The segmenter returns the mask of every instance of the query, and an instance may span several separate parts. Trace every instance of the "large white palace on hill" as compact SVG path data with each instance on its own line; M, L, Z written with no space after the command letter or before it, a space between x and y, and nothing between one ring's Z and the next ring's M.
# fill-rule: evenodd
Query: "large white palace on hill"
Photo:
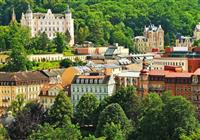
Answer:
M29 5L28 9L25 14L23 13L22 12L21 23L22 25L30 27L32 37L36 36L39 33L45 32L50 39L52 39L57 36L56 35L57 32L65 33L68 31L71 37L70 44L70 45L74 45L74 19L72 18L72 14L68 6L67 10L65 14L53 14L51 10L49 8L47 12L48 13L33 13Z

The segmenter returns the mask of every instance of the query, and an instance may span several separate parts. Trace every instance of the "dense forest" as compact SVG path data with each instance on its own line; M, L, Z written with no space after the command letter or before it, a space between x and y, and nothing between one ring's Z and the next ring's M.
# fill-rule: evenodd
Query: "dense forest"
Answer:
M98 45L111 44L117 42L122 45L128 46L132 46L132 40L133 36L140 35L142 34L145 25L153 24L157 25L161 24L165 31L165 45L170 45L174 40L177 33L180 33L184 35L191 35L195 25L199 21L200 13L200 2L197 0L70 0L72 1L66 0L0 0L0 24L5 25L9 24L12 11L12 8L15 8L18 22L21 17L21 13L26 11L28 4L30 4L34 12L45 12L48 8L52 9L54 13L64 13L69 3L75 20L75 35L77 43L81 43L85 40L91 41Z

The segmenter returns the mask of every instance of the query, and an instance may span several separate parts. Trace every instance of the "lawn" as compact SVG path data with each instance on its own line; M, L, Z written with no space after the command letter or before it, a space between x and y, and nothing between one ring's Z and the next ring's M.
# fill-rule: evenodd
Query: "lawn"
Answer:
M60 66L59 62L60 63L59 61L53 61L51 62L40 62L36 63L34 67L33 66L32 70L38 70L49 69L53 69L61 67Z

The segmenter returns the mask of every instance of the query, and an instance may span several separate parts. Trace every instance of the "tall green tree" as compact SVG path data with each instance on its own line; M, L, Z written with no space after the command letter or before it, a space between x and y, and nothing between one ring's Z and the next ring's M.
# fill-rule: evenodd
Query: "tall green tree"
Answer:
M106 140L125 140L126 139L124 134L122 130L121 131L121 126L118 124L114 124L112 121L110 124L106 124L104 128L104 132L103 133L106 138Z
M71 118L72 118L73 114L73 107L71 102L69 98L64 91L61 91L57 96L55 99L54 103L50 109L49 111L50 123L55 123L59 125L63 125L63 121L66 117Z
M63 53L63 52L65 49L67 45L66 38L66 36L65 35L61 33L57 33L56 35L56 39L55 37L54 40L56 47L56 51L59 53Z
M32 102L30 103L29 103L24 107L22 111L18 112L13 122L9 125L7 129L8 131L9 137L10 135L11 140L22 139L27 139L27 138L32 132L37 130L39 127L44 121L44 113L45 113L43 108L40 104Z
M22 111L24 107L26 102L25 101L24 95L20 94L16 96L15 100L11 102L11 106L7 109L10 111L12 111L13 115L16 115L17 113Z
M27 65L29 61L28 62L26 51L24 47L21 43L18 42L18 38L14 38L13 37L12 42L13 40L12 45L13 43L12 48L8 64L7 69L9 71L24 71L30 69L32 68L28 67L28 65Z
M137 139L140 140L161 140L161 139L165 140L166 138L165 131L164 126L165 128L165 123L163 123L165 118L163 116L163 109L164 105L159 95L155 94L149 94L146 99L146 106L145 104L144 114L140 120L139 129L139 135Z
M124 137L128 137L131 132L133 131L133 127L124 112L120 105L116 103L113 103L109 105L100 113L97 126L96 132L97 136L102 136L104 131L104 127L105 127L107 123L109 123L114 122L112 123L117 124L121 125L122 129L121 127L123 134L126 136Z
M181 134L184 133L187 135L187 134L191 134L197 127L198 123L196 118L196 114L194 106L192 103L183 97L179 96L174 96L176 97L171 96L166 102L163 111L165 117L166 123L165 125L166 129L167 135L169 138L170 139L176 139L178 140Z
M97 113L97 109L99 105L99 102L94 94L87 93L83 95L78 103L76 107L76 112L75 116L77 120L80 125L80 126L89 125L96 125L96 124L98 120L97 117L98 119Z
M110 97L104 99L100 104L99 108L98 109L100 113L107 105L108 105L112 103L117 103L122 107L128 118L132 120L132 124L135 125L137 124L142 112L143 106L143 102L141 98L136 94L136 90L135 87L131 86L127 86L129 87L119 87L114 95Z

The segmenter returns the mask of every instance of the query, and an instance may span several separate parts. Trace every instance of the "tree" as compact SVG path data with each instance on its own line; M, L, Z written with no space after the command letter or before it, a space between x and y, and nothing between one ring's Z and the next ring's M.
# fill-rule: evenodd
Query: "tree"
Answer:
M76 41L80 43L81 45L85 40L86 42L86 39L89 35L89 30L87 26L85 27L80 27L77 33L78 35L77 34L78 38L77 36Z
M60 65L62 67L67 68L73 66L73 62L69 59L68 58L61 60Z
M56 39L55 37L54 40L56 47L56 51L59 53L63 53L63 52L65 49L67 45L66 38L66 36L65 35L61 33L57 33L56 35Z
M183 133L180 137L180 140L200 140L200 130L198 127L198 129L193 132L193 133L188 136L184 134Z
M61 125L63 125L63 120L67 117L72 118L73 114L73 107L71 102L69 98L64 91L61 91L57 96L55 99L54 103L51 107L49 111L50 123L52 124L56 123L60 126Z
M116 95L115 93L111 98L111 102L120 104L120 105L123 109L129 119L133 120L134 122L138 122L137 121L140 116L141 111L142 107L142 101L140 97L136 95L136 91L135 87L131 86L127 86L129 87L121 87L116 91Z
M29 140L42 140L49 139L54 140L52 139L64 140L62 139L69 140L80 140L81 138L81 134L77 126L74 125L70 123L68 123L64 128L56 127L49 124L45 124L42 126L41 126L39 130L35 132L31 135L29 136Z
M105 125L104 130L104 132L103 133L106 138L106 140L125 140L125 137L122 130L121 131L121 126L118 124L114 124L112 121L109 125L109 123Z
M146 102L143 116L142 117L140 120L139 125L140 126L138 131L136 132L139 132L138 137L137 139L140 140L166 140L166 136L164 132L163 127L165 127L163 123L165 118L163 116L163 107L164 105L159 95L155 94L149 94L146 99Z
M128 137L128 136L133 130L133 128L130 122L124 112L120 105L116 103L113 103L109 105L100 113L97 126L96 133L97 136L102 136L104 131L104 127L105 127L107 123L109 123L113 122L115 124L121 125L122 129L121 127L123 134L126 136L124 137Z
M131 86L127 86L129 87L119 87L114 95L110 97L104 99L100 104L99 109L98 107L99 113L108 105L112 103L118 103L123 109L126 114L127 117L132 120L132 124L134 125L137 124L143 108L142 101L142 99L138 96L136 95L136 91L135 87Z
M193 44L193 46L198 47L200 47L200 40L195 40Z
M28 53L43 53L54 52L55 50L55 45L53 41L49 39L46 33L44 31L43 33L39 33L38 36L32 38L29 44L26 45L26 49L30 52Z
M12 111L13 115L16 115L17 113L22 111L25 105L25 99L23 95L22 94L18 94L20 95L17 95L15 100L11 102L11 106L7 109L10 111Z
M21 139L25 139L35 130L37 130L40 124L43 123L44 117L44 112L43 108L40 104L31 102L32 103L27 104L22 111L18 112L16 116L14 121L8 126L7 130L9 135L12 140Z
M0 126L0 140L9 140L10 139L6 129L1 125Z
M31 34L29 28L27 27L25 27L15 21L13 22L11 22L8 27L9 30L7 34L6 35L6 48L9 49L13 49L15 45L16 46L19 45L20 43L20 45L24 47L28 44L29 44L30 38L31 38ZM17 42L18 44L16 44Z
M179 96L173 96L168 93L165 93L160 99L160 96L156 94L150 93L145 100L143 113L140 119L139 126L136 131L135 136L136 136L138 140L171 140L171 139L175 140L179 140L180 136L184 134L187 135L191 134L197 127L198 125L195 115L195 113L194 106L188 101L183 97Z
M167 102L166 100L165 106L163 110L163 113L165 117L166 123L164 126L166 127L167 136L171 139L178 140L181 134L184 133L187 135L192 133L197 127L197 122L195 110L194 106L191 102L187 100L183 97L179 96L174 96L176 97L171 96L170 99L169 97Z
M10 59L8 63L7 70L10 71L24 71L30 69L32 68L27 67L27 65L29 61L28 62L26 51L22 44L19 43L17 38L14 38L13 40L12 51L10 55Z
M86 63L82 61L82 60L77 57L76 56L75 61L73 64L75 66L82 66L86 65Z
M96 136L90 135L88 137L84 137L83 140L98 140L94 137Z
M99 102L94 94L86 93L88 94L84 94L81 98L76 107L77 111L76 109L76 113L75 115L77 120L80 125L80 126L89 125L96 125L97 121L97 117L98 117L96 112L99 105Z

